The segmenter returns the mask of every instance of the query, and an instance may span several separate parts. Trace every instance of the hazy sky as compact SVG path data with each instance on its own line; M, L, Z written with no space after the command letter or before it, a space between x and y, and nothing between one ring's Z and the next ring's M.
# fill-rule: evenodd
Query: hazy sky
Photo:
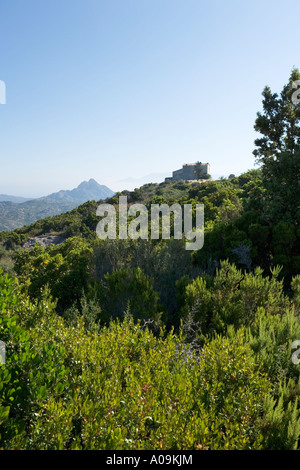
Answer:
M240 173L254 167L253 142L257 136L253 128L257 110L261 110L261 92L266 84L279 93L288 80L292 67L300 67L298 32L300 7L298 0L106 0L0 0L0 79L6 83L6 105L0 105L0 193L37 197L62 189L71 189L91 177L115 190L132 189L146 182L161 181L184 163L199 161L210 163L212 176L216 177Z

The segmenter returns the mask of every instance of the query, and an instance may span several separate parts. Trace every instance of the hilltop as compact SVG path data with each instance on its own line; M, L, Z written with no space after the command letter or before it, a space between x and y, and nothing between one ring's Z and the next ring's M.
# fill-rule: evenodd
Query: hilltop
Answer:
M2 399L7 432L0 437L7 448L15 447L10 435L14 430L23 448L58 448L60 444L66 449L106 448L111 441L111 429L121 429L116 436L117 445L125 449L136 447L149 449L162 442L165 447L191 448L199 442L208 449L237 448L256 448L256 443L267 449L279 445L284 449L296 448L299 440L300 414L295 398L299 385L299 368L291 359L291 342L300 335L299 310L299 234L296 220L292 222L280 214L274 215L270 224L272 193L266 192L261 170L252 170L242 175L225 180L188 183L184 181L172 181L145 185L132 191L123 191L105 200L117 207L120 195L127 196L128 205L141 202L149 209L152 204L205 204L205 241L203 249L193 252L185 250L182 240L99 240L96 235L98 201L89 201L68 212L39 220L28 226L0 234L0 278L4 316L4 339L8 344L6 365L16 378L21 365L30 378L9 389L12 396L11 404ZM90 441L79 440L74 433L74 422L81 422L78 435L86 436L90 432ZM135 422L136 410L143 416L138 436ZM88 417L91 427L77 415L79 398L81 411ZM30 426L23 432L22 422L17 429L15 415L21 423L24 415ZM23 347L21 356L10 352L20 343ZM204 418L207 431L204 437L198 433ZM228 415L234 435L223 432L228 422ZM279 431L270 405L275 418L280 411L282 424ZM103 394L109 401L102 407L102 385L106 387ZM49 423L56 431L48 442ZM291 412L296 425L290 437ZM108 431L103 441L98 426ZM184 414L188 426L179 427ZM32 418L32 409L38 409L37 417ZM215 400L223 406L220 412ZM31 396L36 397L33 408ZM112 402L116 413L111 413ZM61 428L61 415L65 424Z

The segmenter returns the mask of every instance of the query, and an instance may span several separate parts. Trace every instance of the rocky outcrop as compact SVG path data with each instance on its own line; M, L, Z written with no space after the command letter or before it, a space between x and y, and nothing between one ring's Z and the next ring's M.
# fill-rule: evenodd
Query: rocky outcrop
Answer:
M36 242L39 245L43 246L45 248L51 244L57 245L62 243L66 240L65 239L62 235L54 235L48 234L50 235L46 235L38 236L30 238L24 243L23 248L29 249L35 246Z

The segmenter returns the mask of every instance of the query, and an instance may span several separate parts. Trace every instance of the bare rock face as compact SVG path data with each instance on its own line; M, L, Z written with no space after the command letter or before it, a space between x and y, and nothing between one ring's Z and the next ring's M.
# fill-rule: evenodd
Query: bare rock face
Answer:
M45 248L51 244L57 245L62 243L66 240L61 236L63 235L52 235L48 234L50 235L44 235L31 238L30 238L24 243L23 248L29 249L34 247L36 243L39 245L43 246Z

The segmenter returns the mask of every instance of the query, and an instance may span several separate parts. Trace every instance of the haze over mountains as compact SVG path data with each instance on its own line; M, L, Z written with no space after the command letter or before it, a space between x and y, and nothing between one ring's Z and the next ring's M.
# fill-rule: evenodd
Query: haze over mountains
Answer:
M28 198L15 196L3 194L0 194L0 202L9 202L20 203L28 201L32 199L33 198Z
M97 183L93 178L88 181L83 181L78 187L71 190L62 190L44 197L33 199L28 199L20 197L4 195L0 195L0 231L7 231L19 228L25 225L29 225L39 219L59 214L73 209L79 205L90 200L100 201L105 199L114 195L114 192L104 185Z

